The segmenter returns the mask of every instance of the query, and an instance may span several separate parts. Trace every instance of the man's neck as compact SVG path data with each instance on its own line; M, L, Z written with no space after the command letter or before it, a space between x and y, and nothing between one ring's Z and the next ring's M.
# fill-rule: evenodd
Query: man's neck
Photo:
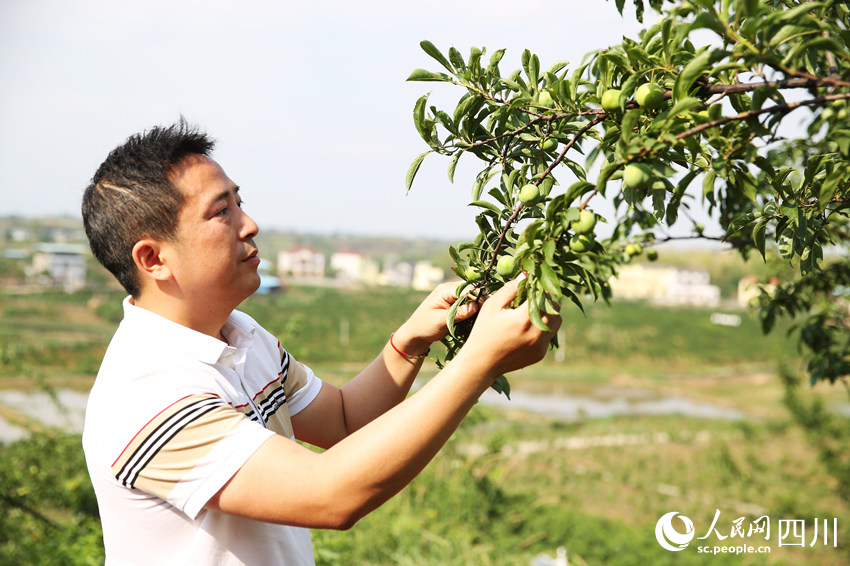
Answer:
M134 305L143 308L181 325L223 341L227 342L222 333L223 327L233 308L223 308L215 309L214 305L208 303L203 305L190 305L181 300L176 300L158 295L143 294L131 301Z

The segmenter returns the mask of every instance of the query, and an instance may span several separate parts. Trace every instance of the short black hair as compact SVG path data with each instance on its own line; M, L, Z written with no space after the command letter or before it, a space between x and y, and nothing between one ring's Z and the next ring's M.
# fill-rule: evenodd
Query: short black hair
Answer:
M185 199L169 178L170 172L185 158L194 154L209 156L215 144L214 140L181 117L179 121L169 126L158 126L130 137L121 145L112 150L95 173L82 198L82 214L85 229L93 255L113 274L129 294L137 298L141 291L139 274L132 256L132 249L139 240L149 237L165 241L173 240L177 231L179 213Z

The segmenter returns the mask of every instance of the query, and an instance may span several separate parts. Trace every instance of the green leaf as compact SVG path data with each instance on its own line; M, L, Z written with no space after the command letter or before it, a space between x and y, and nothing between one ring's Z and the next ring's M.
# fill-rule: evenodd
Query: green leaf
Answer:
M569 65L569 61L565 60L559 60L552 65L546 73L556 74Z
M615 0L615 5L619 13L622 15L625 3L625 0Z
M429 55L436 60L451 73L454 73L455 71L448 61L436 47L433 43L427 40L420 41L421 48Z
M626 111L623 117L621 124L620 138L624 143L628 143L634 134L634 130L639 124L642 113L641 109L631 109Z
M430 150L421 154L415 158L409 167L406 174L406 192L409 193L415 176L420 168L422 162L426 156L432 152Z
M503 210L494 204L488 201L482 200L476 200L472 202L467 206L474 206L487 209L495 213L497 217L502 215Z
M713 198L714 187L714 183L717 175L713 169L706 172L702 185L702 193L703 199L708 198L710 199Z
M460 261L460 257L458 252L454 246L449 246L449 250L450 256L455 263L457 263Z
M422 82L429 81L435 81L448 82L452 80L450 76L443 73L437 73L425 70L426 69L415 69L406 80L409 81L418 81Z
M595 189L595 185L586 181L578 181L568 188L565 194L565 204L569 205L578 198L587 193Z
M676 102L673 107L658 116L652 125L652 130L655 131L666 129L673 121L677 119L678 115L687 112L704 105L703 101L699 99L691 97L684 97Z
M433 125L426 124L425 115L425 110L428 98L430 93L422 96L415 102L413 113L415 127L422 138L430 145L432 144L432 133Z
M806 1L800 5L788 10L782 10L778 12L776 20L778 22L798 22L800 17L804 16L810 12L824 5L822 2Z
M470 55L468 65L471 70L476 73L479 68L480 59L482 55L482 50L474 46L470 47Z
M721 36L725 35L725 25L720 21L715 12L700 12L688 29L688 36L692 30L703 28L710 29Z
M529 66L527 71L530 80L530 84L537 90L537 85L539 81L539 59L536 55L532 55L529 61Z
M706 50L695 57L684 67L674 83L673 92L673 96L674 100L680 100L689 95L692 87L696 81L701 75L706 74L711 69L712 65L726 56L726 52L720 49Z
M765 253L765 230L768 218L763 218L753 227L753 240L756 247L764 259L766 260Z
M664 218L666 210L665 205L666 197L667 193L665 189L661 188L652 188L651 194L655 218L660 221Z
M544 290L552 296L556 300L560 298L561 292L561 286L558 277L552 268L546 263L542 263L538 265L539 271L539 278Z
M529 318L533 325L544 332L552 332L551 328L543 321L538 301L530 297L528 302Z
M833 174L826 178L821 185L818 196L818 203L819 209L822 213L828 204L832 199L836 192L840 181L844 180L838 175Z
M456 315L459 307L463 301L459 300L456 300L448 311L446 316L446 320L448 332L452 337L456 337L455 320Z
M504 375L501 375L489 386L493 389L499 393L505 395L508 400L510 400L510 383Z
M449 52L449 59L455 68L458 73L465 71L467 67L460 52L454 47L450 47Z
M451 157L448 168L448 177L450 182L453 183L454 176L456 167L460 157L464 153L465 149L460 151L458 151Z
M457 106L454 113L453 120L455 123L459 123L462 118L471 111L474 111L475 107L483 102L483 97L476 93L468 93L462 97Z
M507 50L503 48L495 51L491 56L487 71L492 74L497 74L498 69L498 65Z
M779 235L777 240L779 255L785 260L791 260L794 256L794 246L793 231L789 228Z
M676 186L675 191L667 206L666 214L665 218L668 225L673 225L676 221L678 216L678 212L681 202L686 190L695 177L702 171L698 169L693 169L680 179Z
M607 162L602 164L595 188L604 198L608 180L618 168L620 164L609 162Z
M836 39L832 37L817 37L805 42L805 48L807 52L816 51L831 51L835 53L846 53L846 49L844 45Z
M496 170L492 170L492 165L490 165L482 171L478 173L472 187L472 200L479 200L485 186L490 179L499 172Z

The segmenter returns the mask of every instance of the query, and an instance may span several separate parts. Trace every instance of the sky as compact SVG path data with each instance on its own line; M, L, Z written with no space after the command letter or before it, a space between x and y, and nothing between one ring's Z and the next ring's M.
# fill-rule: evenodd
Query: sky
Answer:
M629 10L621 17L612 1L516 0L400 2L374 0L291 2L276 0L148 0L140 3L109 0L0 0L0 215L78 217L81 192L109 151L133 133L178 120L181 114L217 139L214 157L241 188L246 210L263 229L329 234L381 235L444 239L470 238L476 231L470 191L477 164L475 158L461 159L453 185L447 178L448 159L434 155L427 157L409 195L403 182L410 162L427 148L415 130L411 113L416 99L428 92L437 107L452 109L464 91L450 85L404 81L414 68L437 70L440 66L421 50L418 42L427 38L445 52L453 45L466 56L471 46L508 49L500 67L504 76L520 66L520 55L526 47L539 56L543 68L565 58L574 68L586 53L636 36L640 27Z

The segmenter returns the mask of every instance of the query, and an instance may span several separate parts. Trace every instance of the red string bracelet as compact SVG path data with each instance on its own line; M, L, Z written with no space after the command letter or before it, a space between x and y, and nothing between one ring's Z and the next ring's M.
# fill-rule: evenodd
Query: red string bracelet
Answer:
M390 335L390 344L395 351L402 356L410 360L418 360L426 358L430 351L430 347L424 354L416 356L408 354L402 351L395 346L393 342L394 332Z

